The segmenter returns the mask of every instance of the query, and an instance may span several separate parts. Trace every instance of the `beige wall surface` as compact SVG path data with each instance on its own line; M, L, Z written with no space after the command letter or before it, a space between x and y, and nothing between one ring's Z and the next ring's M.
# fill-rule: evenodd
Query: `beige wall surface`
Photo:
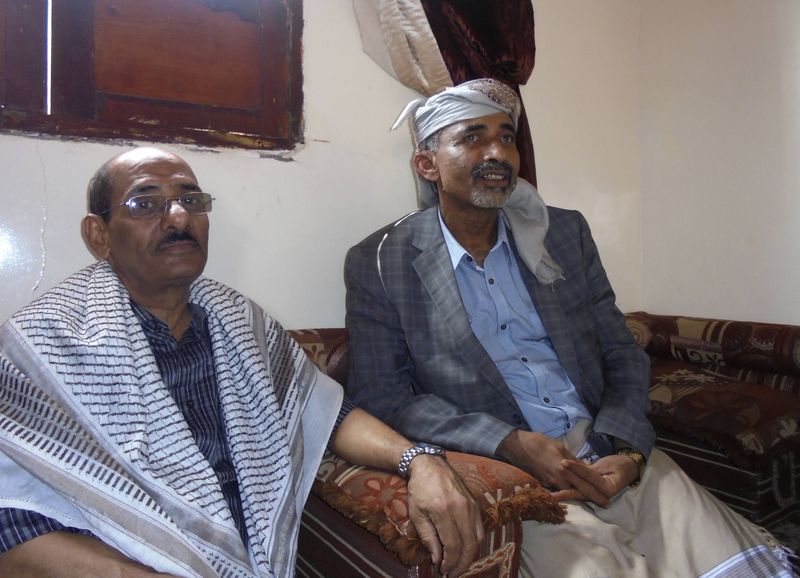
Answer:
M617 303L624 312L641 308L641 278L642 272L641 233L639 74L639 13L637 0L605 0L599 3L580 0L534 0L537 53L533 77L522 90L533 134L539 191L550 205L581 210L589 222L604 265L617 295Z
M800 133L800 3L793 0L669 0L648 0L642 4L642 106L643 306L652 312L800 324Z

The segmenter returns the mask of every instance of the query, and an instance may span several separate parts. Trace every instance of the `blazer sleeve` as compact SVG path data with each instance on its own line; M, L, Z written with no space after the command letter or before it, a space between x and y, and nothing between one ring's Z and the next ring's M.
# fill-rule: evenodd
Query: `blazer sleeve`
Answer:
M486 412L468 412L440 396L427 391L417 383L417 370L407 343L399 312L383 287L378 270L376 243L362 243L352 248L347 254L344 271L346 290L346 325L350 339L347 392L354 402L413 440L435 443L457 451L494 456L497 446L515 428Z

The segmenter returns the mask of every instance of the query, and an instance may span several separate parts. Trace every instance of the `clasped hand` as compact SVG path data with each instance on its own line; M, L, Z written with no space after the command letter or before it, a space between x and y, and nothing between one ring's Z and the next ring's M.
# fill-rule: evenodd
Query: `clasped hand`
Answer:
M590 501L604 508L610 504L611 499L637 479L638 467L629 457L618 455L610 455L602 458L593 464L577 458L559 441L538 433L519 430L514 430L501 442L498 452L518 467L530 473L546 486L553 490L553 494L559 501L570 500Z

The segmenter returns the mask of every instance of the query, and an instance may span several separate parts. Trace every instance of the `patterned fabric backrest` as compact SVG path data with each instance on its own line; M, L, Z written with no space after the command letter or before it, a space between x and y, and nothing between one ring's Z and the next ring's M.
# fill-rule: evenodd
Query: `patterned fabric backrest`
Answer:
M289 330L290 335L300 344L311 359L322 371L344 386L347 379L347 355L349 339L346 329L342 328L320 328L318 329L305 329Z
M652 356L673 358L700 365L735 368L751 371L755 377L751 381L764 381L776 376L789 376L800 377L800 327L789 325L661 315L654 315L644 312L626 313L626 321L638 344Z

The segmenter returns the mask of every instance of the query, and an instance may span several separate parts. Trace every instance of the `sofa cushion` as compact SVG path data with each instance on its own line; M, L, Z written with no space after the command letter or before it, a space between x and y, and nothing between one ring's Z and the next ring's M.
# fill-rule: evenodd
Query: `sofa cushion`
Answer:
M408 516L408 494L405 480L395 473L351 465L329 451L324 457L318 473L313 491L332 507L348 518L377 535L388 549L396 554L405 565L414 566L430 559L427 550L418 538ZM551 523L560 523L564 521L565 510L533 477L511 465L488 458L448 451L447 460L462 478L480 506L487 531L514 519L528 519Z
M755 467L792 448L800 447L800 398L755 384L743 382L710 369L670 358L657 357L653 360L650 396L652 409L651 418L657 427L696 437L726 452L734 464L741 467Z

